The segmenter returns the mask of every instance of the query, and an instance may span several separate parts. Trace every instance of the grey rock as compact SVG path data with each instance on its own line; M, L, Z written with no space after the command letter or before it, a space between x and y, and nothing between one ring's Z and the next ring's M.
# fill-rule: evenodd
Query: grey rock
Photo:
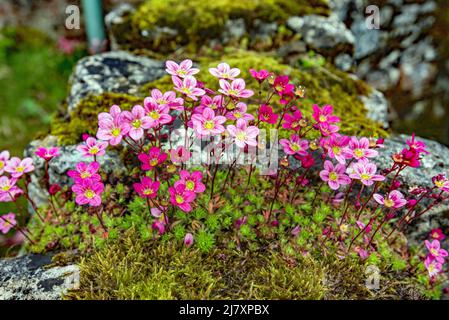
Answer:
M364 104L367 111L367 117L382 124L385 129L389 127L388 119L388 115L389 105L387 100L383 94L377 90L373 90L369 96L360 96L360 98Z
M348 54L344 53L342 53L336 57L334 63L336 67L343 71L348 71L351 69L354 62L352 56Z
M246 27L244 18L240 18L238 19L234 19L226 21L225 27L225 31L223 37L224 42L231 41L229 40L237 39L237 40L241 38L245 35L246 31Z
M76 289L79 279L79 269L76 265L48 267L51 262L51 256L47 255L28 255L10 259L0 259L0 300L60 300L65 293L71 289Z
M120 44L116 36L118 29L124 29L129 27L128 22L129 17L135 12L135 8L131 5L126 3L125 4L121 4L108 13L105 17L105 24L108 31L109 38L111 50L120 50Z
M81 99L90 94L100 94L104 92L112 92L133 94L137 94L140 87L144 84L155 80L161 77L165 74L163 62L158 61L144 57L133 55L124 51L113 51L83 58L79 61L69 81L71 89L67 99L69 114L74 109Z

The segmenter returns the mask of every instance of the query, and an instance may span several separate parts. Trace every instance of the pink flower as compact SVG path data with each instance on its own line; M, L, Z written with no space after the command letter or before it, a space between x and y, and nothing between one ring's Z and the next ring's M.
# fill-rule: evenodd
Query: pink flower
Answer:
M87 164L83 162L80 162L75 166L76 170L68 170L67 175L73 179L74 179L75 183L81 183L85 180L88 180L101 181L101 177L98 173L100 166L98 162L94 162Z
M434 240L431 242L430 242L427 240L425 240L425 245L429 251L429 254L436 260L441 263L444 263L444 258L448 256L448 252L440 247L441 246L439 241L438 240Z
M108 113L103 112L98 115L99 124L99 128L97 134L97 138L105 141L109 141L110 145L114 146L119 144L124 136L128 134L129 130L131 129L129 125L126 121L123 121L123 117L122 112L119 106L114 105L110 108L110 112Z
M179 182L185 185L186 190L195 192L196 193L200 193L204 192L206 188L204 184L202 182L202 173L199 171L195 171L190 174L189 172L185 170L181 170L180 173L180 178Z
M210 108L205 108L202 114L196 114L192 115L192 121L193 127L197 134L201 136L205 136L221 134L225 130L223 124L227 119L223 116L215 116L215 112Z
M248 127L246 121L242 119L237 119L236 126L232 125L227 125L227 130L231 136L235 138L236 145L240 148L244 148L246 145L251 146L257 146L257 142L256 139L259 134L259 129L253 125Z
M255 79L260 83L261 83L271 75L273 73L268 72L268 71L263 69L259 71L253 70L255 69L250 69L249 71L251 76Z
M193 64L191 60L187 59L183 61L178 65L176 62L170 60L166 61L166 72L174 76L181 77L179 78L184 78L188 76L191 76L198 73L200 70L196 68L192 68Z
M87 204L94 207L100 206L102 201L101 196L104 189L104 185L99 181L92 179L86 179L72 186L72 190L76 195L75 202L79 205L85 205Z
M187 233L185 236L184 240L184 244L186 247L190 247L193 244L194 240L193 235L191 233Z
M424 265L428 271L430 277L432 277L432 278L436 276L441 272L443 268L443 264L435 259L430 255L425 259Z
M150 117L145 115L145 111L143 107L139 105L133 107L131 112L127 111L122 111L123 121L129 125L130 129L128 134L133 140L138 141L143 137L144 133L144 129L148 129L152 127L153 122Z
M247 105L243 102L239 102L232 111L228 112L226 115L228 119L232 120L243 119L248 122L254 120L254 116L252 114L246 113L247 109Z
M359 257L363 260L365 260L369 255L368 251L360 247L356 247L354 250L358 253Z
M330 105L326 105L321 109L318 105L314 105L312 106L313 110L313 114L312 115L315 120L318 123L335 123L340 121L340 118L336 116L332 115L333 109L334 108Z
M174 163L183 163L187 162L190 158L192 153L183 146L179 146L175 149L171 149L170 152L170 160Z
M101 156L105 155L108 144L107 142L98 140L93 137L88 137L83 144L77 146L77 151L81 153L84 157L90 157Z
M36 150L35 154L39 157L45 160L45 161L49 161L55 157L56 157L60 156L59 151L60 150L56 147L53 147L48 149L43 147L41 147Z
M199 113L203 113L201 112L205 109L204 108L208 107L214 110L223 108L222 107L223 100L223 96L221 95L216 95L212 98L206 95L205 95L201 97L201 101L199 109L200 108L202 108Z
M338 132L339 130L339 126L325 122L326 123L319 123L317 126L323 136L329 136L334 134Z
M48 191L50 195L55 195L62 189L60 185L56 184L54 184L50 186Z
M225 79L234 80L240 73L240 69L236 68L232 68L231 70L230 66L226 63L221 63L216 67L218 68L210 68L209 71L213 76L218 78L221 79Z
M141 169L147 171L151 170L162 163L167 159L167 154L162 152L161 152L160 148L156 147L151 147L148 154L142 153L138 154L138 159L142 162Z
M178 207L185 212L189 212L192 210L191 201L192 203L195 199L195 193L192 191L187 190L186 186L182 183L175 183L175 185L174 186L169 188L168 190L170 195L170 200L173 205Z
M165 226L166 226L165 222L160 220L157 220L153 222L152 227L153 230L157 230L159 235L161 235L165 233Z
M411 139L412 140L407 140L406 142L410 149L413 150L418 153L422 153L429 154L429 153L426 149L426 145L424 142L420 141L415 141L415 135L413 132Z
M16 186L17 180L18 179L13 178L9 178L5 176L1 176L3 177L0 177L0 202L10 202L15 201L16 197L22 194L23 194L23 190Z
M323 181L327 182L329 186L332 190L336 190L340 188L341 185L348 185L351 181L349 177L345 173L346 167L340 163L335 166L330 161L326 160L324 164L324 170L320 171L319 175Z
M172 80L174 84L174 89L185 95L196 102L198 100L198 96L202 96L206 93L204 90L197 87L197 80L192 76L187 76L182 80L176 76L172 76Z
M150 97L146 97L144 101L144 106L149 128L153 128L161 125L169 123L172 121L172 117L169 114L170 109L168 105L160 105L156 103Z
M275 78L273 86L277 93L282 97L290 95L294 95L293 94L295 87L294 85L289 83L289 77L285 75L283 76L279 76Z
M284 150L284 152L288 155L293 155L306 156L308 153L305 151L309 148L308 141L306 140L301 140L296 134L292 134L294 135L291 135L290 140L284 139L280 139L279 143L283 146Z
M284 121L282 125L283 128L285 129L297 131L300 129L301 129L300 120L302 119L302 115L301 111L297 110L291 115L289 114L285 114L284 117Z
M376 157L378 155L378 151L371 149L370 148L370 144L368 138L363 137L359 140L358 141L357 137L352 137L349 143L349 148L351 149L353 157L357 160L365 159L370 158Z
M146 198L155 198L157 195L160 184L160 182L158 181L154 181L150 178L145 176L141 179L141 181L142 182L133 184L133 186L135 190L141 197Z
M12 178L20 178L22 175L33 171L35 168L33 164L33 160L30 158L25 158L22 160L16 157L13 157L8 161L6 167L5 165L4 171L10 173Z
M441 190L448 192L449 192L449 181L444 174L439 174L439 175L432 177L432 181L435 186L436 187Z
M278 119L279 115L275 113L273 113L273 109L269 106L264 104L260 106L258 113L259 114L258 118L261 122L265 122L271 124L276 124Z
M235 98L247 98L251 97L254 93L252 90L246 89L245 88L246 85L244 80L243 79L239 79L233 80L231 84L227 81L223 79L219 81L221 89L217 90L227 96L229 96Z
M157 89L153 89L151 92L151 96L146 98L148 102L149 103L157 105L161 107L168 107L173 110L183 110L183 108L184 100L181 98L177 98L175 92L173 91L169 91L163 94L162 93L161 91Z
M315 159L312 155L308 153L307 155L301 157L295 156L295 158L300 160L301 162L301 166L306 169L311 168L315 163Z
M329 138L321 140L321 144L327 151L328 156L332 159L335 158L340 164L345 164L347 159L352 159L352 152L347 146L349 142L350 138L346 136L344 136L337 134L332 134Z
M407 200L405 200L403 195L400 191L396 190L393 190L385 197L379 194L375 193L373 197L377 203L378 202L381 205L385 206L387 208L392 208L397 209L402 207L407 204Z
M4 172L4 168L6 165L10 157L10 153L7 151L2 151L0 154L0 174L1 176Z
M4 233L2 234L7 234L13 227L17 225L16 217L14 213L7 213L9 214L2 215L0 218L0 232Z
M367 186L371 185L376 181L381 181L386 180L384 176L376 174L377 169L376 165L367 161L359 161L359 162L352 164L350 168L348 168L350 172L349 177L352 179L361 180L361 183Z
M430 233L430 237L436 240L441 241L445 239L445 236L440 228L436 228L438 229L432 229Z

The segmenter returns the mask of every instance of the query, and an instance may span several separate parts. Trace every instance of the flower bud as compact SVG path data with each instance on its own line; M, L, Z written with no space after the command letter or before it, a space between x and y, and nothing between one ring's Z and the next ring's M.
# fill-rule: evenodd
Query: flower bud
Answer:
M187 233L185 236L184 240L184 244L186 247L190 247L193 243L194 239L192 234L191 233Z

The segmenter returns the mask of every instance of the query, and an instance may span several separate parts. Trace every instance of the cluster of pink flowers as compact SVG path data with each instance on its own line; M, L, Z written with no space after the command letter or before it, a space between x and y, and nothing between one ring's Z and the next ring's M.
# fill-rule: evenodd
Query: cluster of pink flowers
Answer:
M445 237L441 230L442 229L435 229L430 232L430 237L433 241L425 240L425 245L428 251L428 253L425 259L424 264L431 278L435 277L442 272L444 263L448 256L448 252L441 248L441 243L439 242L445 238Z

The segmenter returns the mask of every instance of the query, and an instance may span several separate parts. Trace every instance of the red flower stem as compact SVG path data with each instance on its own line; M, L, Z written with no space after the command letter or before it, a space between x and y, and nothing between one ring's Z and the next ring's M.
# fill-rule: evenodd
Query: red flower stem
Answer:
M359 210L357 214L357 215L356 219L358 220L365 209L367 205L372 198L374 194L377 190L379 186L379 184L377 181L376 184L372 191L363 205Z
M103 207L102 205L99 209L95 209L95 213L97 217L99 220L100 224L102 227L105 233L106 231L107 233L107 229L102 218L103 208Z
M349 206L348 201L349 195L354 184L355 180L351 180L351 182L346 192L344 203L344 211L341 219L339 224L339 228L341 226L346 218L347 212Z
M376 229L371 237L367 246L368 247L370 246L373 241L375 236L380 229L387 220L388 216L388 214L386 214L384 218L383 218L381 222Z
M381 215L382 211L381 209L378 214L371 218L367 224L366 224L364 228L360 230L358 234L352 239L348 248L348 252L349 252L353 244L360 235L366 231L366 230L370 225L373 221L377 220L377 218ZM379 205L377 205L374 211L374 213L377 209Z

